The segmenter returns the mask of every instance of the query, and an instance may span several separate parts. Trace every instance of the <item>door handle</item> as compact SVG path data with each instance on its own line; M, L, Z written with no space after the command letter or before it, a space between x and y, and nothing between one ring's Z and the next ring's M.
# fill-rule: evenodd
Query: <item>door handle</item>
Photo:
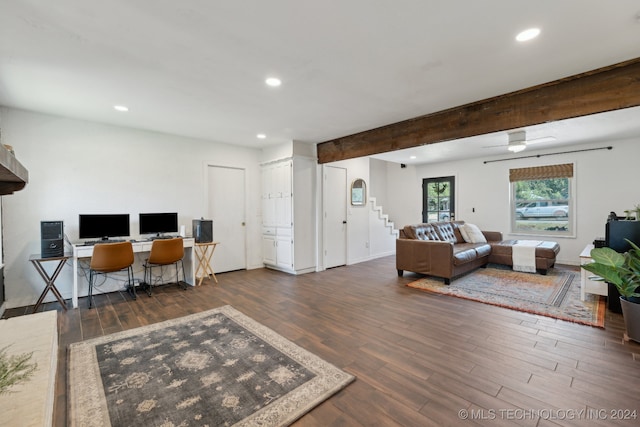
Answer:
M345 220L341 223L346 224L347 224L347 221Z

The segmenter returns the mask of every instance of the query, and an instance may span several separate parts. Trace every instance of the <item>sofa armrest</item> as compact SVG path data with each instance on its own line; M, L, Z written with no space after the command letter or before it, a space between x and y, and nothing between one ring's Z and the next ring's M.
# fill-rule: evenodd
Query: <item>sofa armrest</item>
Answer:
M501 232L493 231L482 231L483 235L484 235L488 242L495 241L502 241L503 239L502 234Z
M419 273L428 274L441 277L451 277L451 272L453 268L453 243L442 241L406 239L396 239L396 268L400 271L409 271Z

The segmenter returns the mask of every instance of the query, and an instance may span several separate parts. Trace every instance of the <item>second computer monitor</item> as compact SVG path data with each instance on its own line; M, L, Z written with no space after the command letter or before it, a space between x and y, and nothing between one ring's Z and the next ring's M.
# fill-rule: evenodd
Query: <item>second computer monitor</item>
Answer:
M141 235L152 234L159 236L165 233L174 233L178 231L178 214L174 212L172 213L139 213L139 230Z

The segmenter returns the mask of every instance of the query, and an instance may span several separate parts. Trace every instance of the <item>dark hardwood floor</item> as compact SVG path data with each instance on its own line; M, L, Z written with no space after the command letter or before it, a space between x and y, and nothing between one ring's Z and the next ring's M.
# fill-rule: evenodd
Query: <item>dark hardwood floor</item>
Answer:
M201 286L184 291L175 286L158 287L151 298L143 294L134 302L126 294L114 293L96 297L97 308L89 310L86 298L80 299L80 309L64 312L57 303L45 303L44 310L59 310L59 357L54 418L55 426L67 426L66 403L66 347L70 343L173 318L228 304L310 351L357 377L356 381L321 404L296 422L295 426L373 426L516 425L531 426L640 425L640 344L622 341L624 327L621 315L608 312L604 330L446 296L430 294L406 287L417 275L396 276L394 256L363 263L299 276L263 269L218 274L219 285L207 280ZM7 310L5 317L30 313L32 307ZM477 419L463 420L464 413Z

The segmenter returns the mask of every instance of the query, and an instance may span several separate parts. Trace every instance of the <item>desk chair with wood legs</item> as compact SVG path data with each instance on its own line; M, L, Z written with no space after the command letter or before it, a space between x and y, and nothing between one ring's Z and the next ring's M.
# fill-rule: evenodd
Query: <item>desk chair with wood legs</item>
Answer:
M89 292L89 308L92 308L93 302L93 288L96 274L105 274L120 271L126 269L128 274L127 289L134 299L136 299L133 270L134 257L133 248L131 242L119 242L115 243L102 243L94 245L90 265Z
M182 237L167 239L159 239L153 241L149 257L144 265L145 272L144 277L148 295L151 296L152 280L151 274L153 267L161 267L160 275L162 279L162 267L168 265L175 264L176 270L176 282L180 286L179 275L179 271L178 263L182 264L183 279L181 287L186 290L186 280L183 260L184 256L184 245Z

